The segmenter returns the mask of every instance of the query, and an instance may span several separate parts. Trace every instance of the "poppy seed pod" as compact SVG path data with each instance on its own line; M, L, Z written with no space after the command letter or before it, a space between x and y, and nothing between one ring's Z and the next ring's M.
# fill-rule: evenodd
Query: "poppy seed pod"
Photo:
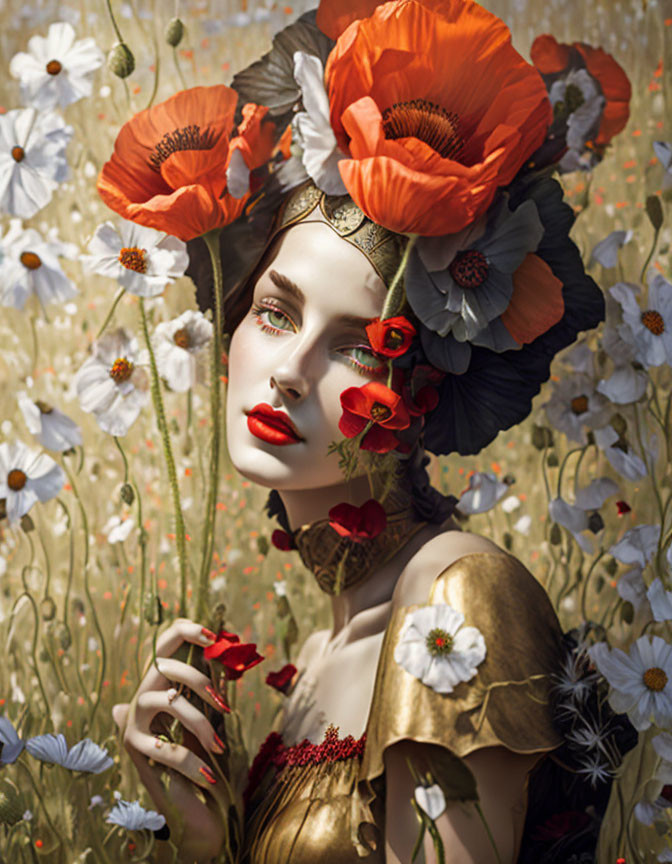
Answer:
M108 55L107 62L108 68L118 77L124 79L131 75L135 68L135 62L134 57L127 44L123 42L119 42L114 45Z
M183 39L185 28L183 22L178 17L174 17L169 22L165 31L165 39L168 44L173 47L177 47Z
M134 492L132 486L128 483L124 483L121 488L120 492L120 496L123 502L129 506L133 504L134 498Z
M0 789L0 823L12 826L21 820L26 809L25 803L22 798L21 794L15 785L8 780L4 780Z

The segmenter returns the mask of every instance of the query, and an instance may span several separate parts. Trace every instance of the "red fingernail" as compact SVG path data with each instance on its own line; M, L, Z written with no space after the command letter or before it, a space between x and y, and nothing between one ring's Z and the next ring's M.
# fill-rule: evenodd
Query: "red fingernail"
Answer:
M227 749L224 743L216 733L213 733L213 736L216 743L222 750L223 750Z
M207 638L213 640L211 641L216 641L216 634L206 628L202 628L201 630L201 634Z
M214 785L217 782L215 777L207 766L200 766L199 771L205 778L208 782Z
M224 700L215 690L211 685L206 685L205 690L217 704L221 709L227 712L231 712L229 707Z

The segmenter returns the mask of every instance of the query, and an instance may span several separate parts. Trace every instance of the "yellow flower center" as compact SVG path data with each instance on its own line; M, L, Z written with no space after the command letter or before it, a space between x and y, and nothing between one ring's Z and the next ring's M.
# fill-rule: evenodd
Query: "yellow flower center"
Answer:
M190 343L189 334L186 328L182 328L175 332L173 339L175 344L180 347L186 349L189 347Z
M53 412L53 407L44 402L40 400L36 400L35 404L39 409L42 414L49 414Z
M61 72L62 68L62 64L57 60L53 59L47 63L46 68L47 73L53 76L57 75Z
M118 358L114 363L109 373L111 378L119 385L129 379L132 373L134 366L134 364L125 358Z
M17 163L22 161L25 155L24 149L20 146L17 145L12 148L11 153L12 157Z
M7 477L7 483L10 489L16 492L20 491L25 485L27 481L27 477L25 473L19 469L11 469Z
M571 400L570 404L572 412L576 415L579 415L586 412L588 409L588 397L584 395L579 395Z
M119 262L127 269L141 273L145 273L147 269L146 256L146 250L135 247L125 247L120 250L118 258Z
M42 264L40 257L35 253L28 251L24 251L20 256L20 261L23 265L25 267L30 270L37 270Z
M382 112L383 129L387 139L394 140L401 138L414 137L424 142L444 158L458 160L464 148L464 140L460 133L460 123L458 115L424 99L417 99L407 102L396 103Z
M392 412L390 408L378 402L375 401L371 409L371 418L376 422L381 422L387 419L391 416Z
M664 670L658 667L653 667L645 670L643 677L643 682L648 689L655 692L661 692L665 687L668 681L668 677Z
M648 310L641 313L641 320L644 325L648 329L655 335L661 335L665 330L665 324L661 314L654 310Z
M159 172L162 163L168 159L170 155L179 151L210 150L216 145L219 136L209 129L205 129L202 133L199 125L193 124L164 134L161 140L156 144L152 153L149 157L150 166Z
M453 651L454 644L454 640L453 636L442 628L434 628L429 633L426 639L426 644L428 652L433 656L445 656Z

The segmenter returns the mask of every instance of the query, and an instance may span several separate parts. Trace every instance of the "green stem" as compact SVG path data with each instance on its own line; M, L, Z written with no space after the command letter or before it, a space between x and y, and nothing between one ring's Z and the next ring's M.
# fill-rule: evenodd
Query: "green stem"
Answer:
M154 49L155 63L153 89L148 103L145 109L148 109L152 106L158 90L159 78L160 60L159 49L155 31L152 31L152 38ZM185 85L183 89L187 89Z
M196 611L196 621L206 613L210 568L213 554L219 474L221 425L222 332L224 324L223 305L223 278L219 246L220 228L202 235L209 252L213 271L214 281L215 316L211 358L211 380L210 384L212 431L212 439L208 494L206 504L206 518L203 538L202 559L198 587Z
M652 245L650 251L644 264L640 276L640 282L643 282L646 274L647 269L654 254L658 243L659 234L661 229L659 228L654 231L654 237Z
M606 550L601 549L598 556L592 561L583 583L580 604L583 621L588 621L586 607L588 583L596 565L606 553Z
M410 254L419 236L416 234L410 234L398 269L390 286L387 293L386 299L381 316L381 320L385 320L394 316L400 312L403 306L405 298L405 293L404 284L402 278L405 272Z
M58 497L57 502L65 512L67 521L67 527L69 534L69 558L68 573L64 603L63 614L63 622L65 626L69 630L68 620L69 616L69 611L70 597L74 573L74 534L69 507Z
M121 288L117 294L114 300L112 305L109 310L105 319L97 334L96 339L99 339L105 330L109 323L112 317L119 302L125 293L125 289Z
M500 855L492 833L479 802L475 801L475 807L483 824L490 842L495 853L498 864L502 864L502 860Z
M116 21L113 11L112 12L111 0L106 0L107 4L108 12L119 43L124 41L121 33Z
M187 90L187 86L179 61L177 48L176 45L173 49L173 61L181 83L183 89Z
M180 495L170 437L164 409L157 366L148 328L144 299L140 296L139 301L142 327L146 345L149 354L151 373L151 392L156 415L158 429L162 439L165 460L172 494L175 519L175 530L180 572L180 605L179 612L180 616L186 616L186 588L187 562L185 528L180 499Z
M58 839L61 844L62 849L65 850L67 847L64 839L53 823L45 804L43 797L40 792L38 784L36 783L31 770L24 760L20 759L18 762L19 766L27 773L36 796L50 828L53 833Z

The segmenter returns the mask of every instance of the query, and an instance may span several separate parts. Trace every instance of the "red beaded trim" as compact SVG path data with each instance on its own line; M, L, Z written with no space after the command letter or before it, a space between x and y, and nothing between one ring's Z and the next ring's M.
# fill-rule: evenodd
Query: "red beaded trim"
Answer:
M360 758L364 751L366 734L356 740L351 734L342 739L339 738L338 727L330 725L325 732L324 739L321 743L316 745L306 739L299 743L284 749L283 754L278 754L274 760L275 764L279 767L286 765L291 767L340 761L352 758ZM283 763L279 764L281 758Z

